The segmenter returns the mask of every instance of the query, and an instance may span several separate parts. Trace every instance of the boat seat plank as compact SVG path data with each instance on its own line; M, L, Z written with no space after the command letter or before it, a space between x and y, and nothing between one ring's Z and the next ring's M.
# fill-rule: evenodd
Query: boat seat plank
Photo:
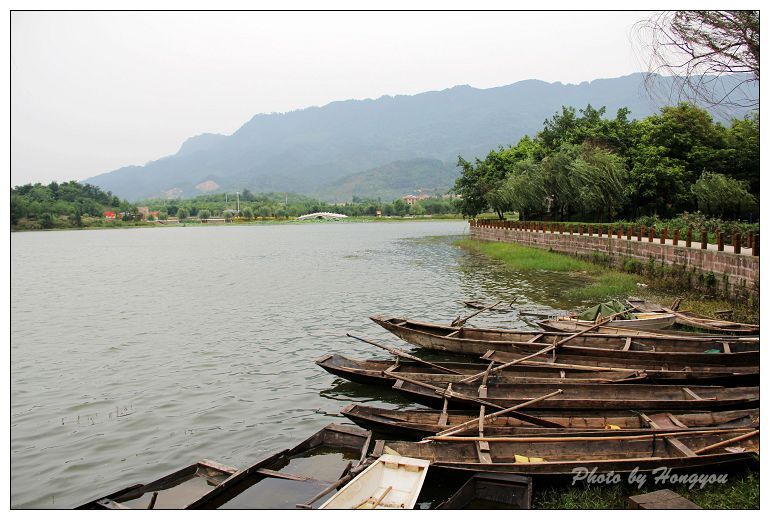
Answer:
M629 337L627 337L623 348L622 350L624 351L628 351L630 348L632 343L632 339L629 335Z
M725 353L731 353L731 351L730 346L728 342L723 342L723 348Z
M543 336L543 334L541 333L528 340L527 343L535 343L539 341Z

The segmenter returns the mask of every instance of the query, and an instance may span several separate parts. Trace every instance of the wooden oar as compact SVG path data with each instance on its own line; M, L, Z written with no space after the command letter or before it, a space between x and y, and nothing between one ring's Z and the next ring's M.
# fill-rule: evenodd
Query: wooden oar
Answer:
M531 358L554 350L575 338L580 336L608 322L616 316L629 312L625 310L606 317L592 326L581 331L573 334L535 353L507 363L492 369L492 372L496 372L503 369ZM465 378L460 382L471 382L483 376L485 372L481 372L479 373Z
M464 399L469 400L478 404L487 406L501 410L505 409L501 406L496 404L476 397L444 389L424 382L411 379L400 374L389 372L388 376L419 386L430 389L447 398L453 396ZM516 411L507 412L513 417L524 421L533 424L546 427L561 428L561 424L556 423Z
M754 431L723 441L713 444L697 450L694 452L699 455L708 451L728 445L754 436L759 434L759 430L754 430Z
M724 429L720 430L701 430L660 433L636 435L631 436L619 435L600 437L581 437L577 436L561 437L456 437L448 436L444 437L430 436L423 439L429 441L456 442L475 442L484 441L489 442L532 443L572 442L583 441L602 441L625 440L641 440L645 439L674 437L690 435L698 435L745 432L748 429ZM700 451L717 447L756 435L759 430L753 430L752 432L702 449L695 452L696 454Z
M396 348L380 344L371 340L358 337L347 332L347 336L352 338L369 344L385 350L394 355L402 357L431 367L444 372L459 375L463 375L462 373L424 360L418 357Z
M480 314L481 313L493 308L504 302L501 300L496 303L479 310L466 317L461 319L459 318L452 321L451 326L456 327L461 327L470 319Z
M564 392L560 388L559 390L514 406L483 416L484 421L501 415L515 411L521 408L549 398ZM480 420L475 418L439 432L434 435L436 437L443 437L452 435L467 430Z
M353 473L348 473L353 462L349 462L348 465L343 473L343 476L306 502L301 504L296 504L295 508L306 509L312 509L312 504L321 498L325 496L342 484L346 483L354 477Z

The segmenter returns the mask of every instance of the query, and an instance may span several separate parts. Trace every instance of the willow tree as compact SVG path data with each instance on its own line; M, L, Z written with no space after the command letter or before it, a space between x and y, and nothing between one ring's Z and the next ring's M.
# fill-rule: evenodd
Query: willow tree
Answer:
M617 211L621 208L625 200L624 192L627 181L627 171L624 159L618 155L599 147L584 145L579 154L570 166L574 178L580 185L580 200L584 209L608 220L612 219Z

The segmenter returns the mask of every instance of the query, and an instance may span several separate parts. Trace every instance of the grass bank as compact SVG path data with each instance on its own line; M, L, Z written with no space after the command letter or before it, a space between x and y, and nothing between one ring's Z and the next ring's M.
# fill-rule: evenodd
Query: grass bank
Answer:
M528 247L513 243L487 242L470 239L461 239L455 244L465 249L478 252L501 261L511 270L522 272L538 270L569 273L586 276L586 286L565 291L564 296L572 300L581 300L593 304L613 298L640 297L669 306L678 297L684 298L681 308L712 317L717 317L716 311L731 310L733 320L748 323L758 323L759 317L758 306L750 302L742 303L731 302L696 289L688 289L680 285L653 266L639 265L629 265L629 272L620 271L608 266L606 260L597 256L597 263L560 253Z
M463 248L479 252L503 262L513 271L523 271L542 270L546 271L578 273L586 276L591 281L586 286L569 290L565 296L572 299L591 300L599 300L627 296L638 291L637 283L641 280L640 276L613 271L605 267L569 256L512 243L486 242L470 239L461 239L455 244Z

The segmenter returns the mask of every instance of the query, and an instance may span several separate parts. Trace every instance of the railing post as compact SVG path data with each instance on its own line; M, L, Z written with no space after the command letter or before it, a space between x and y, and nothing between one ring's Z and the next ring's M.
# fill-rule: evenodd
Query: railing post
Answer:
M691 247L692 239L692 228L690 227L689 226L686 235L686 247L690 248Z
M600 224L598 226L597 235L600 239L602 236L602 225Z
M665 244L667 240L668 234L668 229L666 228L664 228L661 233L660 239L660 243L663 244Z
M573 228L572 224L569 224L568 227L569 235L572 236L573 234Z
M618 227L617 234L617 239L620 240L622 239L623 235L623 227L622 225Z
M755 256L759 256L759 233L757 233L753 235L752 246L752 255Z
M678 245L679 237L680 239L680 231L677 227L677 229L675 229L673 239L673 245L676 246Z
M724 251L724 236L722 231L718 229L717 234L717 250L720 251Z
M583 226L581 223L578 227L579 235L582 236L583 234Z
M593 224L589 224L588 229L588 237L593 236Z
M627 240L630 241L632 240L633 232L633 225L629 225L626 231L627 236Z
M701 231L701 249L707 249L708 241L708 234L707 230L703 229Z
M740 254L741 252L741 235L738 231L733 234L733 245L734 253L736 254Z
M655 234L655 229L656 228L652 227L649 229L648 242L653 242Z
M640 227L637 232L637 241L641 241L642 240L642 236L644 235L646 230L645 226L640 226Z

